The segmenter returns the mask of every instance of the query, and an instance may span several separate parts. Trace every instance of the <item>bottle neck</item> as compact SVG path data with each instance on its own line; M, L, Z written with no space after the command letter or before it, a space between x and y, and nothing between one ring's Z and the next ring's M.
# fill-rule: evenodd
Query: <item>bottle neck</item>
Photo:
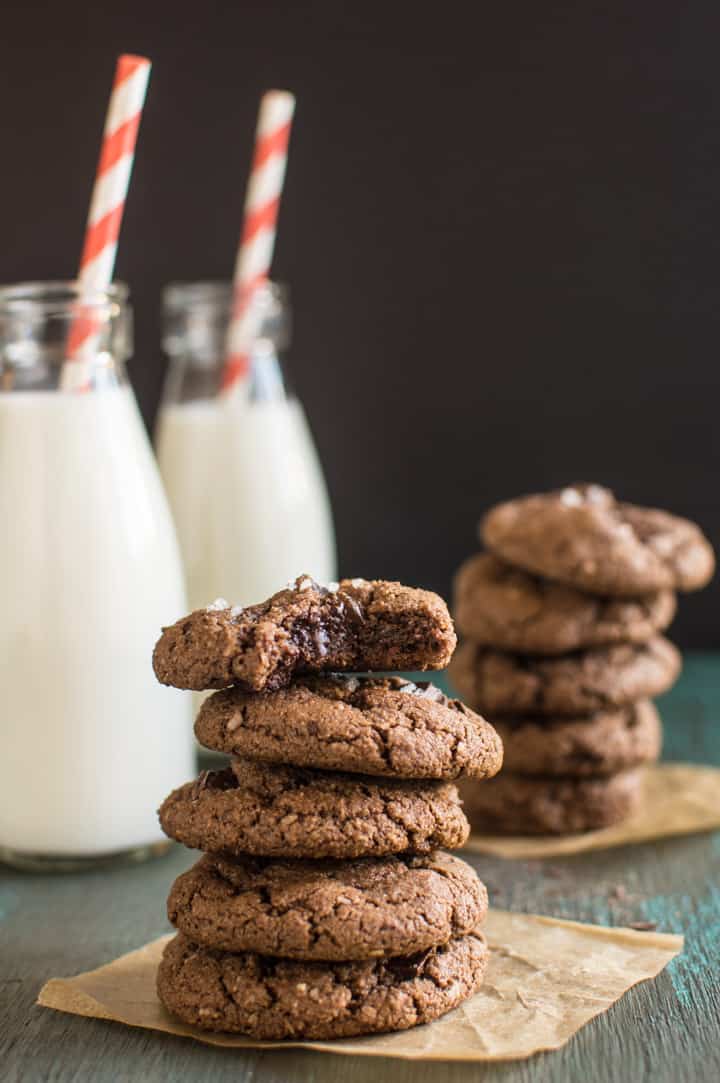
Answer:
M75 282L32 282L0 288L0 391L45 391L81 389L85 392L123 385L127 382L125 363L132 350L132 313L127 301L127 288L118 282L107 289L91 290Z
M227 283L194 283L167 287L164 298L164 325L163 344L170 361L163 396L163 406L213 399L220 393L223 383L224 360L231 307L231 286ZM288 313L285 293L279 287L269 284L259 290L256 302L259 306L257 334L250 348L245 396L248 401L271 401L287 398L281 354L288 341Z
M177 352L170 360L166 376L162 399L162 406L214 399L222 392L224 360L222 355L210 364L188 352ZM271 343L260 342L255 345L250 357L246 398L250 401L284 400L288 395L282 362L275 347Z

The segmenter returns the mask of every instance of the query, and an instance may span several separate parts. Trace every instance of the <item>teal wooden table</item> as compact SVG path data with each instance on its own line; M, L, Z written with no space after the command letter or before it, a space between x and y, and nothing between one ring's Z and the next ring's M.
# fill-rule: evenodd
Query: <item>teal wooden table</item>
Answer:
M147 865L58 877L24 874L0 867L0 1081L47 1081L196 1080L241 1083L358 1083L392 1078L395 1083L459 1083L470 1080L515 1083L545 1080L590 1083L688 1083L720 1080L720 833L701 835L544 863L471 857L499 907L613 925L642 920L656 922L659 930L686 934L686 951L656 980L633 989L605 1015L585 1027L563 1050L519 1062L498 1065L436 1064L343 1057L297 1051L247 1052L211 1049L187 1040L52 1012L33 1005L43 981L95 967L166 932L164 901L171 880L193 860L190 852L179 848ZM681 682L660 704L666 725L665 759L720 764L720 655L689 655Z

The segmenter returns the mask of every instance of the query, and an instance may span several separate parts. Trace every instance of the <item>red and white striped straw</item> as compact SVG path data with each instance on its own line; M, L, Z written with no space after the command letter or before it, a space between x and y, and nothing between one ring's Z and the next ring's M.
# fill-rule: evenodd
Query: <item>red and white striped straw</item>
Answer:
M111 285L124 207L133 165L138 131L151 68L151 62L143 57L125 54L118 58L105 124L95 182L89 210L78 278L82 294L105 290ZM79 315L73 322L69 335L68 354L73 361L88 356L96 323L90 318Z
M249 365L249 352L256 329L257 312L253 302L257 289L268 280L273 256L278 213L287 163L287 151L295 105L295 97L287 91L272 90L264 94L260 104L251 172L245 201L243 226L233 280L233 308L228 332L223 387L227 390L246 378Z

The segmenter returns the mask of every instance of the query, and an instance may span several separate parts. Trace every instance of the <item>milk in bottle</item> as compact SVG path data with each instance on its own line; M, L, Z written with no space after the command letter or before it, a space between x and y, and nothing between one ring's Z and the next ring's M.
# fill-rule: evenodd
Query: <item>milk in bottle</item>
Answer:
M229 283L198 283L168 287L165 296L165 347L171 359L155 438L161 470L175 519L185 566L191 608L202 607L220 596L243 606L262 600L305 571L323 583L336 578L335 544L331 512L323 473L302 405L285 387L279 356L288 338L287 299L278 286L267 286L259 292L256 302L261 308L258 337L253 346L248 383L241 394L221 395L222 362L231 298Z
M151 670L151 652L160 629L186 612L181 566L172 522L160 479L123 363L129 349L129 324L125 290L117 285L93 298L94 313L102 327L102 343L85 390L59 391L66 339L76 294L72 284L32 284L0 290L0 595L4 604L0 629L0 857L17 863L48 867L80 864L115 855L142 856L166 845L154 811L167 793L194 773L189 707L181 693L159 686Z

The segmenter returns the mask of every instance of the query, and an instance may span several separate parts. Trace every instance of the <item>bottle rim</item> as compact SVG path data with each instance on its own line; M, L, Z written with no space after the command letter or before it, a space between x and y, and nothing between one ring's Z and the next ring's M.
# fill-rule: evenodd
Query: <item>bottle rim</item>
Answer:
M45 316L62 315L78 303L82 303L83 307L105 307L109 305L119 310L129 299L129 287L125 283L118 281L105 288L89 287L76 280L42 280L40 281L27 281L0 286L0 310L9 313L31 312Z
M182 310L191 307L221 307L229 309L232 298L233 287L231 281L209 279L185 282L177 281L168 283L162 291L163 306L166 311ZM285 307L289 301L289 289L285 284L269 281L256 289L255 302L265 308L275 304Z

